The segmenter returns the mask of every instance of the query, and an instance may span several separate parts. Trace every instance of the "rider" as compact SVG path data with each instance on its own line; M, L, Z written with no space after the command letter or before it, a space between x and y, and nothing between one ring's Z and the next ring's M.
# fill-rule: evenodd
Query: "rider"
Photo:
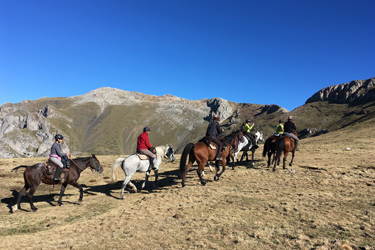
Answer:
M219 122L220 118L218 114L214 115L213 119L209 124L207 128L206 134L206 138L207 137L212 140L212 141L218 145L218 148L216 156L216 160L222 160L221 156L221 152L223 144L222 143L219 138L219 135L223 134L223 132L220 128Z
M243 127L243 131L245 135L247 135L250 139L254 148L258 148L258 144L257 146L255 138L250 132L251 130L254 126L254 121L250 126L251 120L249 119L247 119Z
M61 180L61 176L60 176L65 166L68 170L70 167L70 162L68 158L69 156L70 158L70 153L62 153L61 150L61 144L63 140L63 136L59 134L55 134L55 142L52 144L51 149L51 153L49 156L49 160L58 166L56 169L55 175L54 176L54 180Z
M283 120L279 120L279 123L276 127L276 135L282 135L284 132L284 124Z
M284 125L284 133L285 135L290 137L294 139L295 141L295 150L298 151L298 140L299 140L297 136L293 134L297 129L293 121L293 116L289 116L288 119L288 120Z
M154 162L153 162L156 157L156 155L150 151L150 149L152 146L149 141L149 137L148 136L151 130L147 125L145 128L144 126L143 132L144 133L140 134L137 140L137 152L148 156L149 157L150 165L150 169L154 169Z

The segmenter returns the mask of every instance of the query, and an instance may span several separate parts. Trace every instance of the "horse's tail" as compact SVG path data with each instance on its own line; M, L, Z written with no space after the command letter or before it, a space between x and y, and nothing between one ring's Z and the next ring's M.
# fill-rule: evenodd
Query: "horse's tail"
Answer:
M186 174L186 163L188 156L193 148L194 148L194 144L192 143L188 143L185 147L181 156L180 163L180 175L182 179Z
M114 183L117 179L117 171L116 171L118 167L121 167L124 160L124 158L119 158L117 159L116 159L112 166L111 171L111 182Z
M268 143L269 141L268 138L264 144L262 155L264 157L266 157L267 153L269 149L268 148Z
M23 165L16 167L11 170L11 172L18 172L18 169L22 168L26 168L29 166Z
M283 137L279 139L277 145L277 149L276 160L277 164L280 160L281 155L283 150L284 150L285 146L285 137Z

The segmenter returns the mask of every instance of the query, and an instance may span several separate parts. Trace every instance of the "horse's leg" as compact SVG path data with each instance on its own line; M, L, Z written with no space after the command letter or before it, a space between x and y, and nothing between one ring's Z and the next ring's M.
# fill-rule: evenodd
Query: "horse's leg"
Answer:
M147 170L146 173L145 180L142 184L141 189L143 189L146 185L146 184L148 181L150 174L151 170Z
M76 181L72 181L74 182L68 183L75 187L79 189L80 193L80 194L78 202L82 202L83 196L83 189L81 185L77 183L79 182ZM67 185L68 184L65 184L64 191L62 190L63 191L62 196L60 193L61 197L61 199L64 192ZM62 189L64 185L63 183L62 187ZM60 201L61 203L61 200Z
M153 187L154 189L158 186L157 182L158 180L158 169L154 170L154 172L155 178Z
M25 194L29 188L29 187L27 184L19 191L16 204L15 207L14 205L12 210L13 212L16 211L17 209L21 209L20 203L21 199Z
M29 199L31 209L33 210L31 211L35 211L34 212L38 210L34 205L33 202L33 195L35 192L37 188L37 186L31 186L30 189L29 193L27 195Z
M285 153L284 151L283 165L283 169L286 169L285 165L288 154L287 150Z
M204 164L201 160L198 165L197 173L199 178L202 185L205 185L206 184L206 180L203 179L202 172L204 170L205 162Z
M253 168L255 164L254 161L255 147L253 150L253 147L251 151L252 153L252 159L250 164Z
M289 166L292 166L294 158L295 152L295 150L293 150L292 153L292 158L290 163Z
M243 153L240 159L240 163L242 164L243 163L243 159L246 153L246 151L243 151Z
M189 156L189 158L188 163L186 167L186 171L181 175L182 182L181 183L183 188L186 184L185 183L186 176L192 166L195 161L195 160L192 159L192 156Z
M133 189L133 191L134 189L136 193L137 191L137 190L135 186L133 186L135 185L131 183L130 180L132 176L128 175L125 178L124 182L123 183L121 191L121 195L122 199L125 199L124 192L125 189L128 183L130 183L131 186L132 184Z
M272 153L273 152L269 151L267 153L268 160L267 161L267 167L269 168L271 164L271 159Z
M68 183L63 183L61 186L61 188L59 198L57 204L58 202L59 206L63 206L62 201L62 197L64 194L67 184ZM75 186L75 187L80 188L80 186L78 185L79 187ZM74 186L73 183L72 185Z
M218 174L219 170L219 161L216 161L216 174L214 178L215 181L218 181L222 174L225 172L226 168L225 165L226 167L226 158L223 158L222 163L222 171L219 173Z

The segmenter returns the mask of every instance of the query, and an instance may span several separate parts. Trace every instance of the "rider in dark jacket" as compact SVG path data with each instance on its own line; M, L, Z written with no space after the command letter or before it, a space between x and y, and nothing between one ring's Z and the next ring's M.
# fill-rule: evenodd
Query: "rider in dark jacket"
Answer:
M293 134L297 129L293 121L293 116L289 116L288 119L288 120L284 125L284 135L288 136L294 139L295 141L295 150L299 151L298 150L298 140L299 140L297 136Z
M208 126L206 133L206 137L210 138L212 141L218 145L217 155L216 156L216 160L222 160L221 156L221 152L223 144L222 143L219 139L219 135L223 134L223 132L220 128L219 122L218 122L220 119L219 115L215 115L213 118L213 119Z

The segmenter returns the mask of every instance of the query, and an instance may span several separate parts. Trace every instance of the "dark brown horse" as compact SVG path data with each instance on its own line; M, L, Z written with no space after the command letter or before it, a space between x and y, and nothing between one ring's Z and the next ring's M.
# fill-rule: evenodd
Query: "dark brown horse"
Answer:
M292 152L292 158L290 164L289 162L289 166L292 166L294 158L295 152L295 143L293 139L287 136L284 136L278 140L277 145L277 150L275 162L273 169L274 172L276 169L276 165L279 165L281 156L284 152L283 163L283 169L286 169L285 165L287 156L289 152ZM293 133L296 134L296 133L297 132Z
M229 160L230 153L232 149L237 147L239 141L239 137L242 136L241 131L236 131L231 134L225 138L227 145L221 153L222 158L221 162L222 166L222 170L219 174L219 161L215 160L216 156L217 148L214 149L207 145L203 142L199 142L195 144L191 143L186 145L181 156L180 165L180 175L182 179L182 186L185 187L185 180L187 173L190 169L195 161L199 162L197 172L200 179L201 184L205 185L207 181L203 179L202 172L204 168L208 161L215 161L216 174L214 178L215 181L218 181L221 175L224 173L227 160ZM186 162L189 155L188 163L186 166Z
M42 182L49 185L53 185L62 184L60 194L58 201L58 205L62 206L62 197L64 193L66 186L69 184L79 189L80 191L80 196L78 201L81 202L83 197L83 189L80 184L77 183L77 179L78 180L82 171L89 167L90 167L93 172L96 171L102 173L103 169L95 155L93 155L90 157L78 158L71 160L71 165L69 171L64 172L64 177L59 181L54 181L54 172L50 170L48 166L52 164L38 163L34 165L30 166L19 166L11 170L16 171L21 168L26 168L24 173L24 177L25 185L20 191L18 195L17 202L15 206L13 206L13 212L21 208L20 203L22 196L26 195L27 190L30 189L29 193L27 195L29 199L30 204L32 211L37 211L37 209L33 203L33 195L40 184Z
M269 168L271 164L271 156L272 158L272 163L275 161L277 149L277 143L279 138L280 140L281 136L277 136L273 135L269 137L268 137L265 142L264 144L263 153L262 152L263 157L264 157L268 156L267 163L267 167Z

